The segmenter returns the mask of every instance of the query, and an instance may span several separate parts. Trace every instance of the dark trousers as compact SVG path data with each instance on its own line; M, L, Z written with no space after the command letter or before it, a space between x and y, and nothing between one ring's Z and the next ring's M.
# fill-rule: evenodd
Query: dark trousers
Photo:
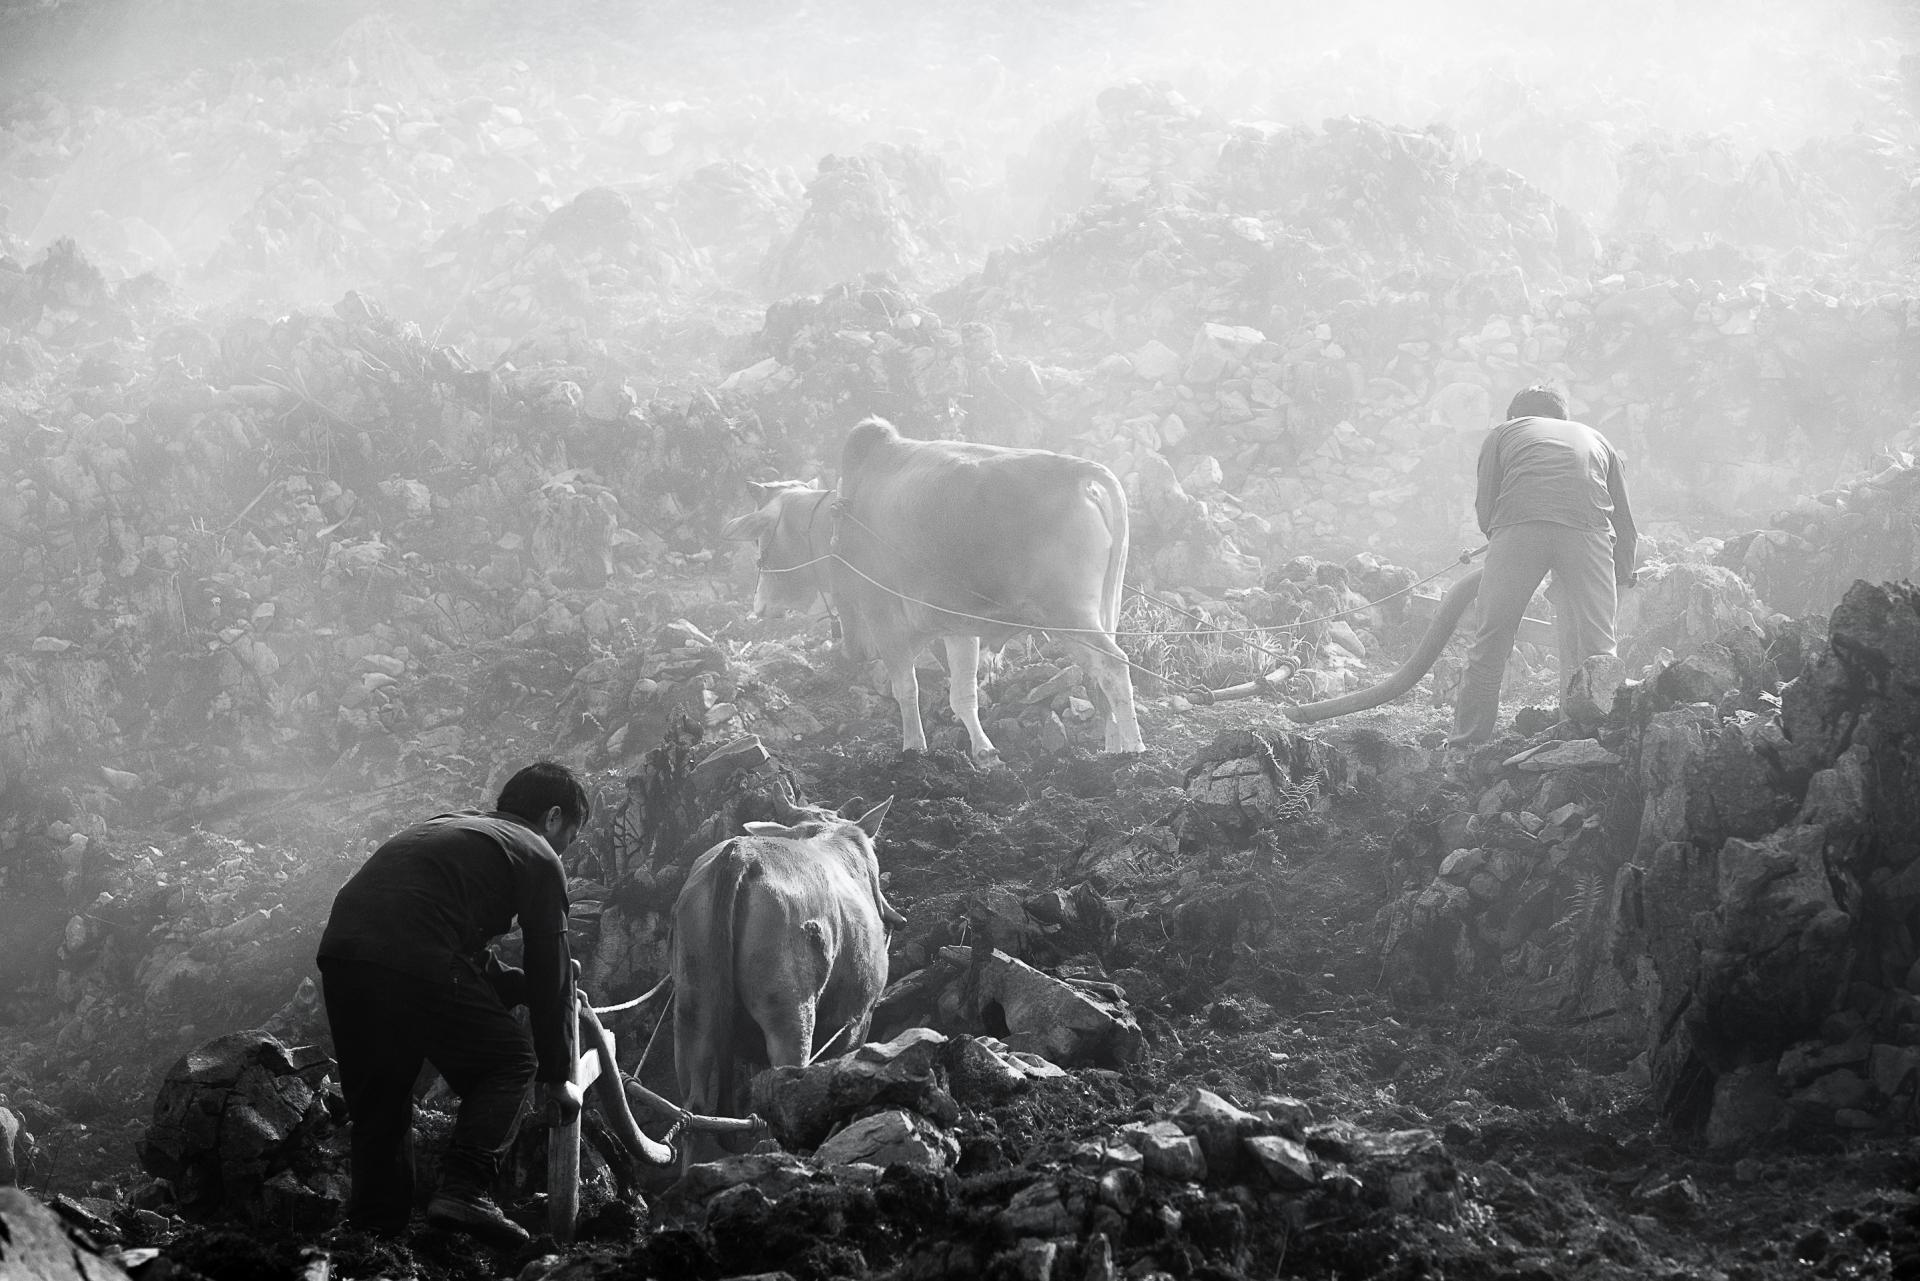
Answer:
M1452 743L1479 743L1493 738L1497 730L1500 686L1526 608L1544 577L1552 573L1548 596L1554 605L1562 697L1577 665L1588 656L1616 653L1614 626L1617 597L1612 531L1586 531L1550 522L1523 522L1494 530L1478 594L1479 621L1461 691L1456 702Z
M431 1063L461 1100L456 1121L443 1161L443 1189L468 1194L488 1192L525 1112L536 1065L531 1037L480 972L459 964L443 982L434 982L368 963L329 960L322 963L323 994L350 1120L350 1222L367 1230L396 1233L406 1227L414 1207L413 1090L423 1062Z

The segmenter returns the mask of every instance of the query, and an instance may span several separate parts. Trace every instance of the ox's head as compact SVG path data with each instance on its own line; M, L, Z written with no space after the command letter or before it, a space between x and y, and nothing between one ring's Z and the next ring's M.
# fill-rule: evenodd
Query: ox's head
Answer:
M754 821L743 825L748 834L807 840L828 835L840 835L857 841L879 915L889 932L905 924L905 919L889 903L881 886L878 863L873 847L893 798L889 798L867 810L859 797L849 801L836 812L809 806L819 817L806 819L796 824Z
M854 798L836 810L814 805L799 805L794 808L799 821L790 824L770 821L751 821L744 824L744 830L753 835L806 839L849 827L856 827L866 835L863 845L869 848L879 835L884 818L894 798L890 797L868 810L862 798Z
M748 482L758 508L731 520L721 529L724 537L757 542L759 572L751 617L792 612L807 614L825 613L828 576L825 558L831 550L833 529L832 495L815 481Z

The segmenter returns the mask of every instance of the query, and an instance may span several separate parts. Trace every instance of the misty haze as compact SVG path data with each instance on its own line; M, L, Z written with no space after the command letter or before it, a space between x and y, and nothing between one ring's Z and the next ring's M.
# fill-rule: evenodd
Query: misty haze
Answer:
M690 0L0 0L0 869L0 1277L193 1281L761 1279L1676 1278L1735 1281L1920 1274L1920 373L1920 9L1891 0L1572 4L1066 0L975 4Z

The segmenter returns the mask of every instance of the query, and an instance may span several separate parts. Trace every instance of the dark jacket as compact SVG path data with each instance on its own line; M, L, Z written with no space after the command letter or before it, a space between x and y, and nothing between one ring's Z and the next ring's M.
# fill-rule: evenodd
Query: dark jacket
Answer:
M374 964L436 982L456 982L461 975L487 977L506 1004L527 1004L538 1065L537 1081L567 1081L572 1066L568 1031L571 967L568 943L566 876L559 858L539 832L515 815L474 811L437 816L394 836L378 848L337 894L317 955L322 968L333 959ZM524 971L501 965L489 946L517 921L524 935Z

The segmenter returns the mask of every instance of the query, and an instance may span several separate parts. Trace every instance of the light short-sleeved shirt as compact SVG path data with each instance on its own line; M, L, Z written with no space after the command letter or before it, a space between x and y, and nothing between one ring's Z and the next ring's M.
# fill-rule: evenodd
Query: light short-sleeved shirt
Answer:
M1620 458L1609 442L1596 430L1580 422L1528 416L1512 419L1493 429L1482 444L1477 469L1476 513L1483 533L1521 522L1543 521L1595 532L1611 529L1615 510L1613 494L1620 489Z

